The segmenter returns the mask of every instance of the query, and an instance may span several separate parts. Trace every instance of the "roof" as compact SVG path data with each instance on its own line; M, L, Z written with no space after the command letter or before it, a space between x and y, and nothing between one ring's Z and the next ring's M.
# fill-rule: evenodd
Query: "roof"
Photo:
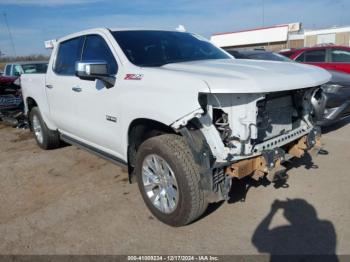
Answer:
M137 31L141 30L146 31L162 31L177 32L181 32L176 30L171 30L155 28L141 28L136 27L130 28L113 28L101 27L99 28L93 28L77 32L58 38L57 42L58 41L63 41L76 37L87 34L96 33L96 32L105 33L112 31Z
M289 27L288 25L280 25L282 26L277 26L261 28L241 31L235 32L215 34L211 36L211 41L215 44L220 47L227 47L242 46L256 44L268 43L279 42L283 42L287 41L288 37L288 33Z
M295 49L284 51L279 52L282 53L295 53L296 51L307 50L322 49L326 48L331 49L338 49L338 48L350 50L350 48L349 46L335 45L322 45L320 46L306 47Z
M305 36L316 35L324 34L339 33L346 32L350 32L350 26L346 26L344 27L338 27L323 29L312 30L308 30L304 32Z
M215 33L211 36L223 35L230 34L231 34L247 32L256 31L262 30L276 28L285 27L287 26L288 28L288 25L278 25L276 26L265 27L261 27L250 29L242 30L229 32Z

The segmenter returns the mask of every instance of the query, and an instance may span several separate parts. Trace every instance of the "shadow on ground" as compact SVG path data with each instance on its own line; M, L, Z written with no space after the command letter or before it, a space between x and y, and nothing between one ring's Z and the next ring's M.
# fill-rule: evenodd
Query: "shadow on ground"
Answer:
M332 222L325 220L320 220L317 215L316 209L309 203L302 199L288 199L285 201L276 200L272 203L270 211L257 227L252 237L252 242L260 253L270 253L270 261L339 261L335 253L336 249L336 232ZM287 225L279 226L271 229L269 228L272 220L278 210L282 210L284 218L290 223Z
M297 168L303 167L306 169L317 169L318 167L313 161L310 154L306 153L301 159L295 158L291 160L293 161L285 162L283 165L285 166L287 174L284 179L279 179L273 182L273 183L265 178L263 178L257 181L253 179L249 176L239 180L233 179L232 185L229 196L230 196L228 203L244 202L247 196L249 189L259 187L261 186L266 187L272 184L276 189L283 188L289 188L288 179L288 171L292 169ZM324 149L323 154L328 153Z
M245 201L249 191L252 188L256 188L261 186L266 187L272 185L276 189L284 189L289 187L288 180L288 171L293 168L298 168L303 167L306 169L317 169L318 167L312 160L311 154L306 153L301 159L296 158L283 164L285 166L287 174L284 178L286 179L279 179L271 183L267 178L262 178L257 181L248 176L242 179L233 179L231 189L229 194L229 198L228 203L231 204L238 202L243 202ZM201 220L212 213L219 208L225 201L221 201L217 203L211 203L208 207L204 214L199 218L195 221ZM324 149L322 154L328 154Z

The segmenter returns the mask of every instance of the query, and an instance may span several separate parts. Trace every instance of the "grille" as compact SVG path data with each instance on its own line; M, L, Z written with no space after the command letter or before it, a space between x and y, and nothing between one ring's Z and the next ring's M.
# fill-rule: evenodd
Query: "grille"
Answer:
M293 129L293 116L296 111L293 105L293 97L290 95L284 95L286 96L274 97L269 97L267 96L265 100L258 102L258 113L257 120L258 138L258 142L262 142L287 132Z

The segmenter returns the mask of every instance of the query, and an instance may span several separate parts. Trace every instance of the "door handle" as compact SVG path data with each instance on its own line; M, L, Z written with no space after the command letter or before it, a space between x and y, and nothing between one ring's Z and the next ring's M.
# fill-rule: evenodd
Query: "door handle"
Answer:
M72 89L74 92L81 92L82 90L83 89L78 86L73 86Z
M53 88L53 86L48 84L47 83L46 88L51 89Z

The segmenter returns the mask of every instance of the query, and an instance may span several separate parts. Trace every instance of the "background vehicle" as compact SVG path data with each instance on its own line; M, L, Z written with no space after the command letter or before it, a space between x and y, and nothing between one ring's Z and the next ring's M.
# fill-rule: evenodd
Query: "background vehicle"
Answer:
M330 81L322 86L324 93L326 103L324 115L323 114L322 118L316 123L323 126L332 124L349 116L350 116L350 75L339 71L328 70L332 77ZM287 62L294 61L281 55L276 53L266 51L256 50L251 50L249 51L227 51L231 54L238 59L248 59L269 60Z
M46 73L47 69L48 62L46 61L29 61L27 62L21 62L9 63L5 65L4 72L4 76L18 77L19 76L24 73Z
M298 62L309 64L321 67L328 70L338 71L350 74L350 47L342 46L330 45L325 46L321 46L308 48L297 49L283 52L280 53Z
M3 76L0 76L0 120L1 120L13 126L25 126L24 110L22 96L20 79L20 75L25 74L39 74L46 73L48 63L43 61L32 61L28 62L23 62L9 63L5 65L5 71Z
M318 121L318 124L323 126L332 124L336 122L345 118L350 117L350 74L343 73L338 71L328 71L331 73L332 77L331 81L326 84L322 86L323 91L326 98L326 106L323 118Z
M0 76L0 94L4 89L6 87L11 86L18 77L4 76Z
M263 50L228 50L226 51L235 57L235 58L240 59L252 59L261 60L276 61L290 62L294 61L285 56L277 53Z
M183 32L156 30L91 29L64 37L55 44L46 74L22 74L21 79L26 110L38 145L45 150L58 147L61 140L77 145L114 162L128 166L130 181L136 180L143 198L150 211L161 221L174 226L186 225L201 216L209 203L228 199L232 178L240 179L251 174L256 180L264 177L273 180L283 174L284 169L281 163L290 155L299 157L319 143L319 129L314 126L314 120L320 115L311 108L313 93L321 92L319 86L329 80L330 76L325 70L296 63L274 63L266 61L236 60L199 35Z

